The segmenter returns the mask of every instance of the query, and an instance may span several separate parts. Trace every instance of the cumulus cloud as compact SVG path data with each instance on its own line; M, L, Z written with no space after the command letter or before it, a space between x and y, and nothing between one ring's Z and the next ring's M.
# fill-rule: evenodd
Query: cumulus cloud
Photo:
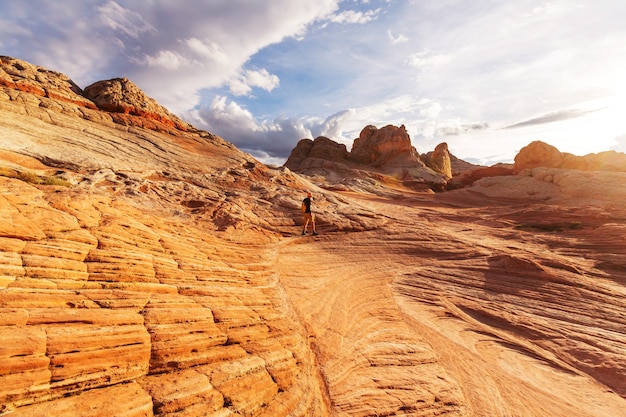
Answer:
M251 155L258 160L267 165L274 166L282 166L286 162L286 158L281 156L279 157L273 156L263 150L257 149L250 149L242 148L241 150Z
M301 139L308 138L313 139L319 136L325 136L335 140L341 140L343 136L343 122L353 114L355 110L343 110L324 118L307 116L301 117L290 117L280 116L273 119L256 120L251 112L223 96L217 96L209 105L187 113L186 118L192 120L195 125L211 132L231 142L241 149L265 161L272 160L275 164L279 159L284 162L297 142Z
M488 129L489 125L485 122L470 122L460 119L437 120L445 109L440 103L427 99L420 99L407 95L401 95L372 105L338 111L325 118L309 116L290 117L280 116L273 119L257 120L252 113L237 103L222 96L215 98L210 106L201 108L193 113L193 123L197 126L212 132L233 143L238 147L265 162L276 164L276 161L284 161L299 140L305 138L313 139L319 136L326 136L350 148L354 139L366 125L371 124L381 127L388 124L400 125L405 124L412 138L418 139L436 140L444 136L456 136L472 131Z
M228 101L227 97L219 96L214 98L209 107L200 109L198 121L209 127L209 130L217 134L220 132L237 132L237 137L247 131L256 131L258 128L253 116L249 111L241 107L236 102Z
M246 62L261 49L290 37L302 36L310 25L327 17L337 10L339 0L321 0L313 2L295 2L291 0L273 0L270 8L266 2L251 2L247 0L216 0L194 3L194 7L181 7L177 0L161 0L157 2L139 2L132 0L110 0L89 2L75 1L62 7L56 1L40 1L34 9L31 2L3 2L0 7L1 15L10 15L17 26L25 29L7 34L1 29L3 45L14 44L20 46L3 52L63 72L83 86L102 79L124 76L132 80L154 98L175 113L190 109L199 104L199 90L231 86L239 94L250 94L250 89L259 88L270 91L278 86L278 78L260 69L246 68ZM361 17L345 15L344 21L374 18L372 14L366 13Z
M174 71L184 67L195 64L192 60L175 51L166 50L162 50L151 56L146 56L141 59L135 59L131 58L131 61L137 62L145 65L149 67L159 67L165 70L170 70Z
M230 90L235 96L249 95L254 87L260 88L269 92L280 85L280 81L278 76L269 73L265 68L260 70L246 70L229 84Z
M261 1L239 0L216 0L197 2L191 7L181 7L179 0L138 1L134 0L41 0L33 1L0 1L0 45L3 53L65 73L81 86L106 78L126 76L172 112L256 154L286 155L298 139L323 134L349 143L365 125L405 124L412 137L439 139L443 136L460 144L473 131L510 147L510 138L539 132L548 139L565 125L573 129L562 136L574 143L573 137L582 137L582 125L611 142L625 130L616 123L623 111L592 126L594 119L600 120L600 111L586 118L583 110L550 111L554 109L601 108L581 105L622 85L626 62L616 52L626 43L626 28L620 19L621 0L585 1L572 6L567 0L485 3L432 0L409 1L371 0ZM482 119L511 130L492 129ZM477 147L474 142L467 148L474 152ZM568 124L555 122L576 118ZM514 129L526 125L535 129Z
M192 54L200 58L204 58L210 62L214 62L220 65L227 65L229 61L228 53L222 49L218 44L208 39L202 40L192 37L183 42L189 47Z

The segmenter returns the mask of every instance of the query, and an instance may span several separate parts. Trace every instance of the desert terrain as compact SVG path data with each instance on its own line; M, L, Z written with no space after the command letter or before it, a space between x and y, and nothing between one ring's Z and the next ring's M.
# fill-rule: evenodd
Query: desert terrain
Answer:
M82 89L62 74L8 57L0 58L0 416L210 416L316 417L331 416L544 416L619 417L626 411L626 157L615 152L582 157L564 154L539 141L520 151L514 167L471 167L449 155L445 145L422 157L407 144L404 127L366 127L352 153L323 138L299 143L286 167L268 167L233 146L227 140L197 129L174 116L126 79L107 80ZM300 204L310 190L319 235L302 235Z

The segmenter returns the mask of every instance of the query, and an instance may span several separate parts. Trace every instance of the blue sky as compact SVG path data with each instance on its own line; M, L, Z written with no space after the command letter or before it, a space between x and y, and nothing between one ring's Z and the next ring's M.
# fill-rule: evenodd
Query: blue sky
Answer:
M162 0L0 0L0 53L65 73L83 88L97 80L127 76L152 97L190 123L218 135L267 163L282 164L298 140L323 135L350 146L365 125L405 125L417 150L423 154L444 141L455 156L484 165L511 161L520 148L535 140L543 140L564 151L580 155L613 149L626 152L626 3L622 0L321 0L212 0L208 1Z

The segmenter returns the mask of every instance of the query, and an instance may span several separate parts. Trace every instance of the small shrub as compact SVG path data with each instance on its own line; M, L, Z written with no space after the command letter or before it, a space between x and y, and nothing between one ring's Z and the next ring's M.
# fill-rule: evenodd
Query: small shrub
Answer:
M0 167L0 176L4 177L17 179L25 182L30 184L41 185L48 185L69 187L71 184L70 182L61 178L53 176L40 176L33 172L29 171L19 171L11 168L5 167Z
M32 184L41 184L41 178L36 174L32 172L26 171L20 171L22 172L18 172L17 179L19 179L22 181Z
M45 177L40 177L43 185L62 186L66 187L70 187L71 183L68 181L64 179L58 177L50 176L43 176Z

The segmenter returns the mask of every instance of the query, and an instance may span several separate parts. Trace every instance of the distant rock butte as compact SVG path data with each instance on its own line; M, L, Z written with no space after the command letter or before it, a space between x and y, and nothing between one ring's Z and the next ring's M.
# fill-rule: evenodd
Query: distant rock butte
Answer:
M576 156L572 154L561 152L555 147L540 141L535 141L520 150L515 159L514 171L518 173L525 169L529 169L541 167L546 168L556 168L589 171L607 171L626 172L626 154L613 151L607 151L596 154L591 154L583 156Z
M359 137L354 140L352 149L349 153L345 146L325 137L319 137L314 140L308 139L301 140L292 151L284 166L295 172L313 175L330 171L335 174L339 173L358 177L363 175L368 176L367 172L371 171L374 175L383 174L404 182L409 185L424 184L440 188L452 177L450 156L445 143L439 146L436 157L422 159L413 145L404 125L399 127L388 125L379 129L372 125L367 125L360 133Z
M626 154L613 151L609 151L581 156L561 152L555 147L541 141L535 141L520 150L516 157L514 164L499 164L489 167L474 165L461 160L450 153L447 143L440 143L433 151L420 155L411 144L410 138L404 126L397 127L389 125L379 129L369 124L361 132L359 138L355 139L351 152L345 146L325 137L301 140L292 151L285 165L290 170L307 175L323 175L332 182L343 181L347 178L380 178L380 175L386 175L402 181L411 188L422 189L425 184L435 190L452 189L470 186L482 178L505 176L519 174L528 169L539 168L553 168L570 170L626 172Z
M274 417L425 416L476 417L497 415L606 417L619 415L626 407L626 293L625 286L626 175L620 153L590 158L611 171L565 169L571 159L542 144L533 144L520 155L519 175L512 175L513 167L475 167L450 155L446 143L426 155L417 155L403 127L365 127L353 152L327 138L305 139L293 150L289 164L315 176L300 176L285 168L268 168L221 138L183 123L124 78L96 83L83 91L65 75L5 56L0 59L0 415L8 417ZM300 203L307 190L312 192L319 236L302 236ZM415 192L418 183L431 187L470 172L465 188L441 193Z
M378 168L390 166L400 166L423 165L415 148L412 146L410 138L404 125L399 127L388 125L382 128L378 129L374 126L370 125L364 128L360 133L359 138L355 139L353 145L350 157L354 162Z

